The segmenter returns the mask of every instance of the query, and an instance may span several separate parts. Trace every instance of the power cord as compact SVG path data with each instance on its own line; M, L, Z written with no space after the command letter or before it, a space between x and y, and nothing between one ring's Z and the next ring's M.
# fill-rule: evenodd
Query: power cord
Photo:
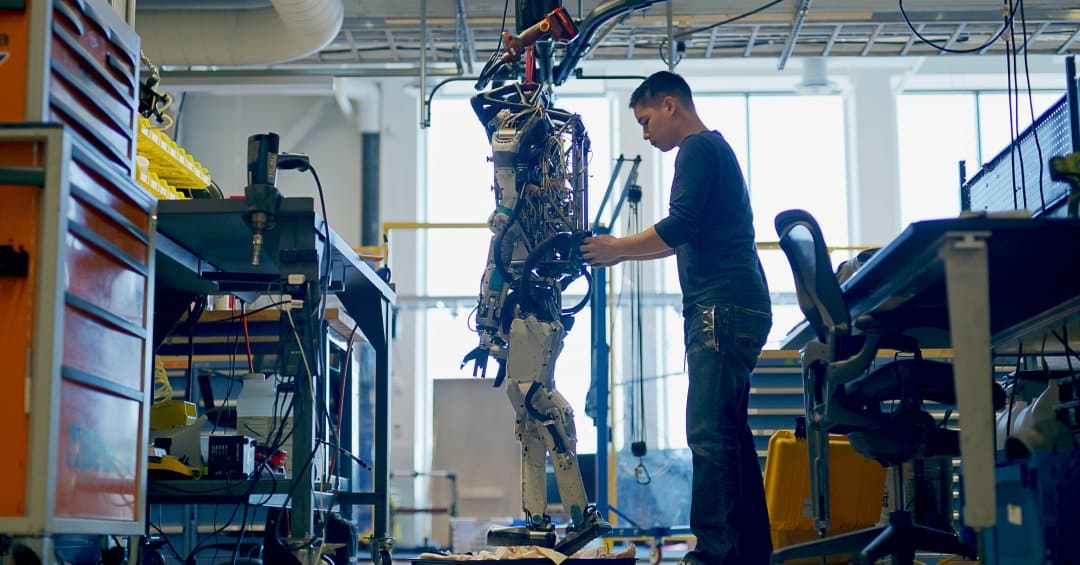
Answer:
M1010 159L1018 158L1020 166L1020 181L1018 186L1016 181L1015 166L1014 160L1013 183L1014 209L1018 208L1016 193L1019 188L1021 192L1022 201L1024 209L1028 208L1026 189L1026 169L1022 147L1017 142L1020 135L1019 118L1019 96L1017 52L1015 32L1015 17L1008 19L1008 32L1006 36L1007 82L1007 93L1010 122ZM1007 9L1015 14L1016 7L1011 0L1007 0Z
M333 247L331 239L324 191L315 167L311 164L309 155L298 153L279 153L277 164L278 170L296 170L300 172L310 172L313 177L317 187L322 215L325 240L323 258L321 267L322 274L320 282L320 300L318 312L321 312L328 291L331 261L330 259Z
M1025 38L1025 47L1023 51L1026 85L1031 121L1032 132L1034 137L1038 157L1039 169L1039 193L1041 209L1045 214L1046 205L1044 191L1044 165L1043 154L1039 137L1038 129L1036 126L1029 66L1027 43L1029 40L1026 24L1026 16L1023 4L1023 0L1018 0L1023 34Z
M998 40L1010 26L1015 16L1016 11L1015 7L1008 11L1008 15L1004 24L994 36L978 47L959 49L946 47L937 43L921 34L911 21L904 7L904 0L899 0L899 10L910 31L925 44L939 51L950 53L960 54L978 52L988 47Z
M715 28L749 17L783 2L785 0L774 0L760 7L710 25L694 29L674 35L674 39L682 39L704 31L708 31Z

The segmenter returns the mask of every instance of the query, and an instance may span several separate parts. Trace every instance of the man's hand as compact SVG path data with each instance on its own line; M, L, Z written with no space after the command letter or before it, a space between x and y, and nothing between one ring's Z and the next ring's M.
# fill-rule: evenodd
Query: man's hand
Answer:
M607 267L615 265L619 263L624 259L620 254L618 243L619 239L610 235L600 235L587 238L581 246L580 250L587 264L593 267Z

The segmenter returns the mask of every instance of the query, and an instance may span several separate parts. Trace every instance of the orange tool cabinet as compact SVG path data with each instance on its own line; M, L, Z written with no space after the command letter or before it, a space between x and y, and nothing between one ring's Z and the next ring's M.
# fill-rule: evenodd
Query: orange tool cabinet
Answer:
M137 117L139 86L139 37L104 0L26 0L21 8L0 7L0 118L0 122L61 122L83 137L109 164L124 174L133 175L136 147Z
M137 535L144 532L149 405L151 401L153 268L156 200L119 172L89 143L64 125L27 123L0 127L0 243L13 250L4 257L24 257L26 269L17 261L4 261L0 279L0 408L1 445L6 460L0 469L0 533L38 538L46 562L52 562L48 535L71 533Z

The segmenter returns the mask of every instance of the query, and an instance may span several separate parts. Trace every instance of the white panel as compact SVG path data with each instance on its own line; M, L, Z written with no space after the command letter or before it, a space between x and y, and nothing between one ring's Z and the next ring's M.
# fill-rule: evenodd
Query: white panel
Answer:
M521 517L521 501L520 449L514 430L515 414L503 388L493 389L491 379L441 379L434 382L433 404L434 450L432 469L457 473L459 499L458 512L459 516L492 517ZM433 505L440 506L450 499L445 480L433 479L431 489ZM432 531L435 540L445 544L448 530L445 516L433 520Z

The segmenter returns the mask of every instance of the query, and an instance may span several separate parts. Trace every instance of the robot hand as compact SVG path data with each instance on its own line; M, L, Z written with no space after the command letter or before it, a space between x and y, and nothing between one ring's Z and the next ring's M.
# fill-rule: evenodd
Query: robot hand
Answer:
M470 351L463 359L459 368L464 368L470 362L474 363L472 375L476 377L486 378L487 363L490 356L489 351L489 347L482 344ZM506 375L505 362L501 359L497 359L499 367L495 380L493 384L493 388L499 388L504 380Z

